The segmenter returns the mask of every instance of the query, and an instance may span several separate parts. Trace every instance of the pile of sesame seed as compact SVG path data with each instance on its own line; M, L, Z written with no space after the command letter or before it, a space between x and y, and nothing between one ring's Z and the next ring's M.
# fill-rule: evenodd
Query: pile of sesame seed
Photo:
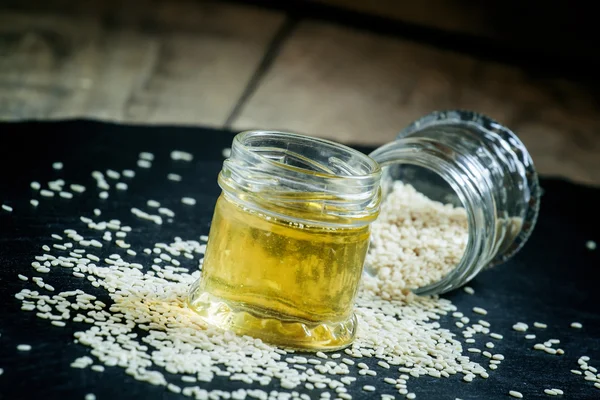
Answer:
M381 212L377 220L372 224L371 245L366 261L367 271L376 279L371 279L369 286L375 286L383 298L403 298L411 295L410 289L423 287L440 280L450 272L460 261L467 243L468 235L468 223L465 209L433 201L408 184L396 181L381 207Z
M189 287L200 275L207 236L189 239L176 237L166 242L149 243L141 248L132 248L132 229L124 221L101 219L102 211L98 208L80 218L80 224L52 235L53 246L44 245L31 263L32 271L21 271L16 278L25 286L15 296L21 303L21 309L47 321L50 329L74 329L73 341L90 349L89 354L72 361L71 367L102 373L109 368L121 368L136 380L196 399L306 399L353 398L349 392L358 390L385 400L399 398L416 399L417 394L409 390L409 381L425 376L441 379L459 375L465 383L486 378L504 362L504 355L493 351L504 336L491 331L491 324L481 318L488 314L485 309L475 306L467 317L448 300L436 297L414 297L407 288L422 285L414 274L435 280L454 266L460 257L466 228L463 211L431 201L407 185L398 184L395 191L396 204L417 205L394 220L389 209L378 223L380 246L392 232L383 226L386 221L402 232L402 241L394 245L423 250L421 261L411 264L408 271L400 259L371 264L377 274L366 277L357 296L356 312L359 322L356 339L350 347L335 353L301 353L276 347L247 336L239 336L207 326L186 304ZM133 179L135 171L92 172L97 191L107 192L111 187L104 176L117 181L122 176ZM48 274L67 276L80 283L75 291L49 285L42 277ZM207 389L206 384L218 378L247 385L234 390ZM134 216L155 224L161 216L133 208L125 217ZM177 213L148 198L146 206L174 219ZM444 316L451 317L462 331L457 336L440 323ZM435 248L426 248L423 242L438 229L443 230ZM590 382L595 369L587 364L590 358L582 357L579 364ZM171 155L173 161L192 161L191 154L175 150ZM141 152L138 161L147 161L141 168L150 168L155 155ZM391 248L378 246L383 252L370 254L371 263L379 255L391 256ZM443 260L433 261L427 251L440 251L445 247ZM35 353L35 345L18 344L18 351ZM397 224L408 219L414 223L406 232ZM561 395L562 390L541 389L548 395ZM194 198L182 198L185 207L195 204ZM469 358L470 353L487 363L487 367ZM61 191L66 182L62 181L49 192ZM31 186L34 191L41 191L41 184L34 182ZM600 389L600 375L596 375L593 383ZM521 392L511 391L510 396L522 398ZM74 193L82 193L87 188L72 189ZM417 221L416 216L426 217L429 221ZM473 296L474 290L468 286L465 291ZM95 399L95 394L89 393L85 399ZM433 220L439 211L441 221ZM546 324L534 323L541 330ZM472 346L464 350L462 342ZM430 230L421 236L420 229ZM266 390L271 384L279 388Z

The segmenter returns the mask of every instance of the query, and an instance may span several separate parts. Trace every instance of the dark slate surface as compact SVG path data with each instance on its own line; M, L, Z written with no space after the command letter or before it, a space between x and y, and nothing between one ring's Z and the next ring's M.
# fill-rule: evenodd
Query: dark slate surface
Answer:
M51 234L79 226L78 217L98 207L103 210L103 219L118 218L132 226L134 230L128 238L136 250L178 235L185 239L207 234L214 204L219 191L215 180L223 159L220 151L231 144L232 133L200 128L132 127L84 121L50 123L0 124L0 202L14 207L14 213L0 212L0 302L3 306L0 324L0 367L5 371L0 377L0 399L82 399L86 393L94 392L98 399L172 399L184 397L132 379L117 367L107 368L104 373L70 368L69 364L77 357L89 354L89 348L72 343L72 332L81 327L73 323L64 328L53 327L46 321L20 310L20 303L12 296L25 286L33 286L16 279L19 272L32 276L30 265L43 244L52 245ZM591 356L590 364L600 368L600 311L598 294L600 283L600 250L590 251L584 246L587 240L600 241L597 224L600 190L553 179L542 179L544 194L539 222L527 246L510 262L480 275L471 285L477 291L474 297L458 290L446 296L463 312L472 319L471 307L486 307L493 330L506 336L493 350L505 355L507 360L486 380L478 379L469 384L462 382L462 375L444 379L422 378L409 380L409 389L417 394L417 399L506 399L510 389L521 391L526 399L545 398L543 388L559 387L565 391L564 399L600 399L600 390L572 373L581 354ZM86 184L89 191L73 200L59 199L43 200L36 210L28 204L34 193L29 187L30 180L45 181L60 178ZM98 200L89 172L108 169L133 168L137 174L126 193L112 193L108 200ZM152 197L178 213L173 223L159 226L132 218L129 208L143 204ZM66 274L50 273L44 280L62 289L73 289L84 285L89 292L95 288ZM532 350L533 343L551 338L559 338L566 355L554 356ZM361 387L376 380L360 377L351 391L356 399L379 398L380 393L394 393L389 385L379 383L377 394L362 393ZM529 329L539 337L533 342L510 328L517 321L548 323L547 330ZM152 151L157 157L151 170L134 168L139 151ZM188 150L196 156L193 163L173 163L168 156L172 149ZM179 199L185 195L195 197L199 203L194 207L182 207ZM206 388L239 387L226 380L217 380ZM168 172L180 173L185 179L179 184L165 179ZM31 343L34 349L26 354L16 350L18 343ZM453 318L444 318L441 323L457 333ZM60 160L66 165L61 172L53 171L50 164ZM572 321L580 321L585 327L577 331L569 326ZM387 372L371 363L379 373L376 381L381 381ZM470 354L476 360L483 356Z

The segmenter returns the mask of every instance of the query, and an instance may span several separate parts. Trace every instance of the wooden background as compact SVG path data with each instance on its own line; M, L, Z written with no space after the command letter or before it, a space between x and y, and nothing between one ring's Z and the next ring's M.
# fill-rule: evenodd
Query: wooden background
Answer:
M486 113L516 131L528 147L541 174L563 176L584 183L600 184L600 92L595 76L588 77L589 64L577 56L588 52L569 53L570 46L561 46L561 55L573 56L582 66L570 65L568 74L548 61L548 41L540 47L539 63L522 65L507 61L503 54L472 54L455 48L447 49L431 43L329 19L314 14L277 7L261 7L240 2L208 2L185 0L86 1L82 2L51 0L44 2L6 0L0 4L0 120L11 121L34 119L60 119L82 117L130 123L200 125L241 130L253 128L283 129L355 143L380 144L392 140L398 131L417 117L437 109L464 108ZM449 21L436 28L462 31L468 21L473 21L466 33L485 35L485 27L475 15L481 7L459 7L464 1L433 1L440 9L437 21ZM408 7L397 11L397 18L431 25L431 14ZM362 10L359 2L348 0L313 0L356 9L378 15L378 9ZM531 59L539 59L534 51L531 38L522 42ZM498 29L488 35L499 37Z

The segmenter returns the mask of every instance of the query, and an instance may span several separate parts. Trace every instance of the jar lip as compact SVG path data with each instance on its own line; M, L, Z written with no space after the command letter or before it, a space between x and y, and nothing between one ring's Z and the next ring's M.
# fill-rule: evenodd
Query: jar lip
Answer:
M271 165L275 167L309 175L315 175L324 178L333 178L357 181L379 179L381 175L381 167L377 162L367 155L357 150L345 145L329 140L290 132L266 130L248 130L239 133L234 137L232 148L232 156L234 151L240 151L245 156L251 157ZM295 140L299 142L304 142L315 147L319 146L343 152L354 157L360 162L360 166L363 170L358 172L356 168L349 168L345 170L346 174L335 173L324 168L320 171L317 171L306 168L290 165L265 156L256 150L264 146L251 146L252 143L262 139L268 139ZM280 150L287 150L281 146Z

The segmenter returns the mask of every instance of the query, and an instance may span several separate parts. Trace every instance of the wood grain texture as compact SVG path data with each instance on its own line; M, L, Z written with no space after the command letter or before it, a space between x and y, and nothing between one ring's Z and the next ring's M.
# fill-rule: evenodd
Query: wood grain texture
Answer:
M222 126L254 72L273 36L284 20L283 14L240 5L187 1L133 1L122 5L118 2L97 0L80 4L55 0L36 8L29 3L9 2L0 8L0 118L5 120L85 117L128 122L196 124Z
M434 110L463 108L482 112L502 122L517 132L530 150L539 170L544 174L565 176L583 182L600 184L600 120L597 113L598 100L596 88L530 74L525 71L423 46L398 39L350 30L315 22L304 22L290 39L261 85L233 125L235 129L260 128L285 129L347 142L379 144L392 140L398 131L415 119Z

